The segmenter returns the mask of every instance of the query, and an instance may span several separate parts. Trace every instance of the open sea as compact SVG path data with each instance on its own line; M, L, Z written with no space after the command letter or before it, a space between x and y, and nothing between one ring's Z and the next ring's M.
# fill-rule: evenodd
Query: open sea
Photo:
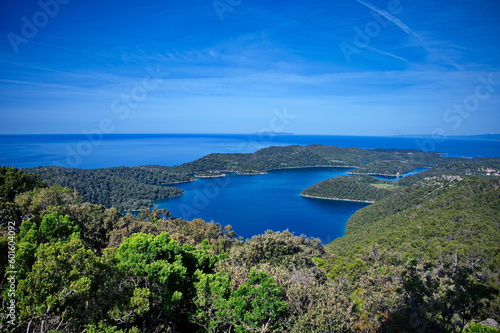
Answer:
M351 136L271 135L261 133L252 135L178 134L116 134L87 136L81 135L0 135L0 165L14 166L20 168L51 165L85 169L121 166L158 165L172 166L191 161L211 153L249 153L265 147L274 146L318 144L366 148L406 148L438 151L454 157L500 157L500 141L490 140L443 139L399 137L359 137ZM223 178L200 179L195 182L175 185L186 190L183 196L155 202L158 207L169 209L174 217L189 219L200 217L208 221L215 221L224 225L231 224L238 235L248 238L269 229L279 231L288 229L296 234L318 237L325 244L343 235L346 222L353 213L368 204L363 203L302 198L299 193L307 187L322 180L347 174L348 168L307 168L273 171L265 175L245 176L231 174Z

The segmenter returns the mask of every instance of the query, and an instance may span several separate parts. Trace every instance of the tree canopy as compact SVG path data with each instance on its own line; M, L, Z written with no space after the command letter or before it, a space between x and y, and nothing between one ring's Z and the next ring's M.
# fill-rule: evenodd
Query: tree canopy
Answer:
M500 320L500 285L498 279L500 268L499 228L500 182L498 178L478 178L453 175L425 177L390 194L358 212L348 222L345 235L325 247L316 239L286 231L269 231L246 240L239 238L231 227L196 219L189 221L172 217L167 210L144 208L136 215L121 213L116 209L86 202L73 190L56 185L48 187L35 176L26 176L23 171L4 169L4 184L18 184L19 188L1 198L2 224L0 230L1 299L0 330L14 332L355 332L400 332L403 326L407 332L479 332L488 328L475 322L489 318ZM15 303L15 320L11 320L7 304ZM361 178L363 185L372 186L371 179Z

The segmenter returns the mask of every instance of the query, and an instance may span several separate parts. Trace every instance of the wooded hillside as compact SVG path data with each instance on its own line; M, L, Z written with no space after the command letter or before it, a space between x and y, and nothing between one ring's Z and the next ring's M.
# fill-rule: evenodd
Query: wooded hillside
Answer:
M28 172L37 174L45 181L50 184L57 184L77 191L84 201L96 204L101 204L107 207L114 207L120 210L138 210L144 207L151 207L151 201L179 195L183 193L181 189L165 185L181 182L191 181L195 178L180 174L170 173L161 168L149 167L121 167L98 169L74 169L59 167L37 167L24 169Z
M12 168L2 167L0 171L0 281L2 304L16 303L13 314L4 306L0 315L0 330L12 332L107 332L111 333L156 332L401 332L451 332L462 331L467 333L494 332L492 328L475 323L465 328L465 324L490 318L499 320L499 236L500 178L479 179L450 176L428 178L357 212L348 223L346 235L324 248L318 240L290 233L269 231L246 240L239 239L231 227L196 219L188 221L171 217L169 211L144 209L136 216L121 214L115 209L83 202L74 191L56 185L49 187L37 177Z

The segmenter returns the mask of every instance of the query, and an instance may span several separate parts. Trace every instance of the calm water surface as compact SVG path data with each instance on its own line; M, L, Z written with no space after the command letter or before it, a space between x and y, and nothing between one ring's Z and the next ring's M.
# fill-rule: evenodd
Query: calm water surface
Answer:
M307 168L305 169L293 169L272 171L265 175L256 175L250 176L230 174L226 177L206 179L200 179L194 182L178 185L186 191L183 196L164 200L156 202L158 207L169 209L174 216L189 219L200 217L208 221L215 221L224 225L231 224L239 236L247 238L256 234L260 234L269 229L277 231L288 229L296 234L303 234L320 238L325 244L344 234L346 222L353 213L359 209L368 205L364 203L315 199L299 196L302 190L324 179L346 175L350 168Z
M20 168L27 167L53 165L84 169L113 167L117 166L160 165L172 166L191 161L211 153L245 153L254 152L262 148L272 146L319 144L347 147L372 148L406 148L442 151L450 156L483 157L500 157L500 141L448 139L438 143L426 138L386 137L326 136L304 135L292 135L274 136L259 135L169 134L110 134L102 136L64 135L0 135L0 165L16 166Z

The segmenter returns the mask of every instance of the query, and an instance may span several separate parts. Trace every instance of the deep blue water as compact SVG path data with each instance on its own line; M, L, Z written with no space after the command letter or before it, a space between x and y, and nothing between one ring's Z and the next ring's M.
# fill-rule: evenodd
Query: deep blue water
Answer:
M82 135L0 135L0 165L24 167L55 165L76 168L99 168L119 166L158 165L176 165L194 160L210 153L253 152L261 148L272 146L318 144L366 148L408 148L441 151L451 156L466 157L500 157L500 141L448 139L438 143L428 138L388 137L369 137L290 135L283 136L249 135L169 134L125 135L115 134L103 136L86 137ZM310 168L273 171L266 175L246 176L230 175L224 178L203 179L190 183L175 185L186 190L183 196L159 202L157 206L170 209L174 216L189 219L200 217L209 221L213 220L222 224L231 224L239 235L246 237L261 233L268 229L277 230L289 230L299 234L318 237L325 243L343 235L346 221L357 210L367 205L362 203L314 199L301 197L300 192L309 186L324 179L346 174L349 169Z
M200 179L194 182L178 185L186 191L183 196L156 202L159 208L165 208L170 210L173 216L182 217L189 220L199 217L209 221L213 220L224 225L231 224L239 236L247 238L256 234L260 234L269 229L279 231L287 229L296 233L320 238L325 243L343 235L348 218L357 210L368 205L363 203L313 199L300 196L302 190L322 180L348 174L349 168L307 168L270 171L267 175L254 175L250 176L230 174L226 177L206 179Z

